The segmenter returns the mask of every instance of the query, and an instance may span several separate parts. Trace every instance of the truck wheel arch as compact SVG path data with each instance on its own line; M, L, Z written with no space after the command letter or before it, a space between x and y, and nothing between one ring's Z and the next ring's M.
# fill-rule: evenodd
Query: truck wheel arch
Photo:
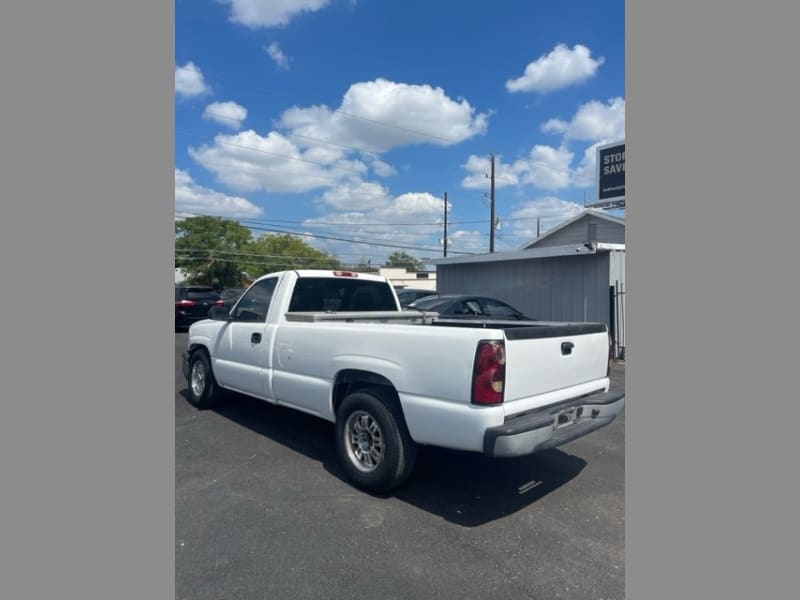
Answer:
M339 372L335 375L331 403L332 412L334 418L347 394L366 388L377 388L384 392L380 395L384 401L394 402L402 414L402 409L396 389L393 383L383 375L370 371L354 369L346 369Z

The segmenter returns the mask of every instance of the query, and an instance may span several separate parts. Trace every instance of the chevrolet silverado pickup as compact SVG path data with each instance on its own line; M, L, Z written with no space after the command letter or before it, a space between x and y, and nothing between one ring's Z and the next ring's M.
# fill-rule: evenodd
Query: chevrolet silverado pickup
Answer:
M439 318L436 313L402 310L389 280L370 274L339 271L300 270L271 273L256 280L230 310L215 308L208 319L191 324L182 364L191 403L200 409L214 407L228 389L334 422L336 454L348 479L356 486L372 492L385 492L402 484L411 474L419 444L483 453L491 457L517 457L563 444L609 424L624 407L624 392L609 392L610 338L605 323L560 323L537 321L469 321Z

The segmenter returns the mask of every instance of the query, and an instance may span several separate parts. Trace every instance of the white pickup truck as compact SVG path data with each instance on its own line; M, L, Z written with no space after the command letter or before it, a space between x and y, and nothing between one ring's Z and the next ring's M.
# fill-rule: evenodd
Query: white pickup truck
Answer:
M439 319L435 313L401 310L392 285L384 278L363 273L301 270L267 274L253 283L229 312L216 308L209 319L192 324L183 362L190 400L197 408L212 408L228 389L315 415L334 423L337 454L346 475L357 487L382 493L402 484L412 472L418 444L479 452L494 457L522 456L568 442L610 423L623 408L624 392L609 393L609 333L603 323L550 323L538 321L512 322Z

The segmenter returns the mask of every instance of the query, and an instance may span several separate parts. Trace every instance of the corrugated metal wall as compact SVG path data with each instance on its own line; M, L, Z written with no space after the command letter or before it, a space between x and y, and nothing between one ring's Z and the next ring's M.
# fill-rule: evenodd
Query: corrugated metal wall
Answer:
M571 256L485 263L437 265L437 290L441 293L469 293L495 297L510 304L529 316L544 320L573 321L599 321L609 324L610 319L609 280L609 252L591 255Z
M546 247L579 244L589 241L596 241L610 243L625 243L625 229L624 225L610 222L592 215L587 216L544 239L533 247Z

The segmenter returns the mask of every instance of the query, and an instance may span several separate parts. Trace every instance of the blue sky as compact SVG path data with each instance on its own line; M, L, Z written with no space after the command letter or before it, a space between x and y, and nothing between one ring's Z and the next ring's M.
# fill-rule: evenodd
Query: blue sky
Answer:
M175 215L206 214L236 218L259 234L265 229L305 233L307 242L348 262L370 260L376 265L397 248L421 259L442 257L443 193L448 192L448 255L489 251L489 156L496 155L496 251L517 248L535 237L538 217L543 232L574 215L595 199L595 146L625 139L624 2L566 2L498 1L493 3L371 0L176 0L175 97Z

